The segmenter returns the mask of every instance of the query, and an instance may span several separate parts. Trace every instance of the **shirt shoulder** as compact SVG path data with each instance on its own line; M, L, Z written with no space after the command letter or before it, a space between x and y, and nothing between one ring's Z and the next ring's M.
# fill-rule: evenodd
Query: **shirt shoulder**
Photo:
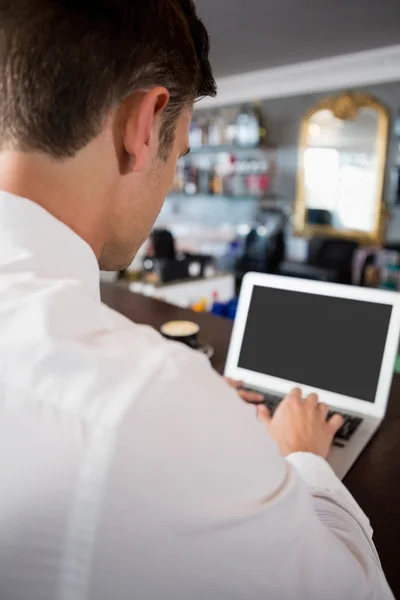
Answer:
M89 294L82 284L68 280L48 281L36 280L28 286L13 286L10 302L7 294L1 294L5 300L0 311L0 384L7 390L3 399L25 401L42 409L46 407L75 416L88 422L112 425L135 400L166 361L174 361L172 357L189 351L165 340L151 327L135 324L111 309Z

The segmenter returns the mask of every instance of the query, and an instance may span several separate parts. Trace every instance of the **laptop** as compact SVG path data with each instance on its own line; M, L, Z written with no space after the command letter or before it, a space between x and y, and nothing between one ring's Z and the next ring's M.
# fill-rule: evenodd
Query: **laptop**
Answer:
M400 293L263 274L249 273L244 278L225 370L225 375L245 382L245 387L263 394L265 403L272 413L286 394L295 387L300 387L304 398L311 392L318 393L320 401L330 406L332 412L344 415L345 423L335 438L328 460L338 476L343 478L375 433L385 416L399 342L400 326Z

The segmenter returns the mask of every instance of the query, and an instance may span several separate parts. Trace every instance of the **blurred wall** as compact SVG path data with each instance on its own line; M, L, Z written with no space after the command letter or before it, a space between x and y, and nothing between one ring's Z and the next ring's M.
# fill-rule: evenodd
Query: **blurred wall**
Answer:
M263 102L263 108L271 141L277 144L278 152L278 168L276 188L280 202L291 206L295 198L298 150L298 140L300 125L305 113L322 99L341 90L332 91L275 99L268 99ZM257 202L251 200L243 202L213 198L197 197L180 199L171 197L167 201L162 213L162 220L193 221L213 226L227 222L235 224L252 220L257 211ZM388 162L384 198L389 205L393 204L395 195L394 171L395 153L394 122L400 107L400 81L391 83L368 86L356 89L378 98L389 110L391 117L391 136L388 152ZM392 208L392 217L387 235L388 241L400 241L400 205Z

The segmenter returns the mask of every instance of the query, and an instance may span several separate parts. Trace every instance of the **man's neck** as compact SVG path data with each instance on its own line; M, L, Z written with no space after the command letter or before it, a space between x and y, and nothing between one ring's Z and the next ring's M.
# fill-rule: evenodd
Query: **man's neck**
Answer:
M28 199L38 204L71 229L91 246L98 259L104 244L104 217L101 213L102 200L100 189L96 190L95 177L88 178L84 161L64 160L56 160L38 153L27 153L15 151L8 151L0 154L0 189Z

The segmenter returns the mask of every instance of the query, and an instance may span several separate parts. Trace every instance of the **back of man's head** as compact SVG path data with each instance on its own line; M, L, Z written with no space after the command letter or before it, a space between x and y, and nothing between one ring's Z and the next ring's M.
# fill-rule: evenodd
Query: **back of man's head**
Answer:
M72 157L100 132L104 119L113 105L117 106L136 89L148 89L157 85L165 87L170 92L170 100L164 112L160 141L160 153L167 154L173 138L176 119L185 105L190 106L197 97L215 94L215 85L208 58L209 44L207 32L198 17L192 0L11 0L0 0L0 149L25 150L38 150L57 158Z

